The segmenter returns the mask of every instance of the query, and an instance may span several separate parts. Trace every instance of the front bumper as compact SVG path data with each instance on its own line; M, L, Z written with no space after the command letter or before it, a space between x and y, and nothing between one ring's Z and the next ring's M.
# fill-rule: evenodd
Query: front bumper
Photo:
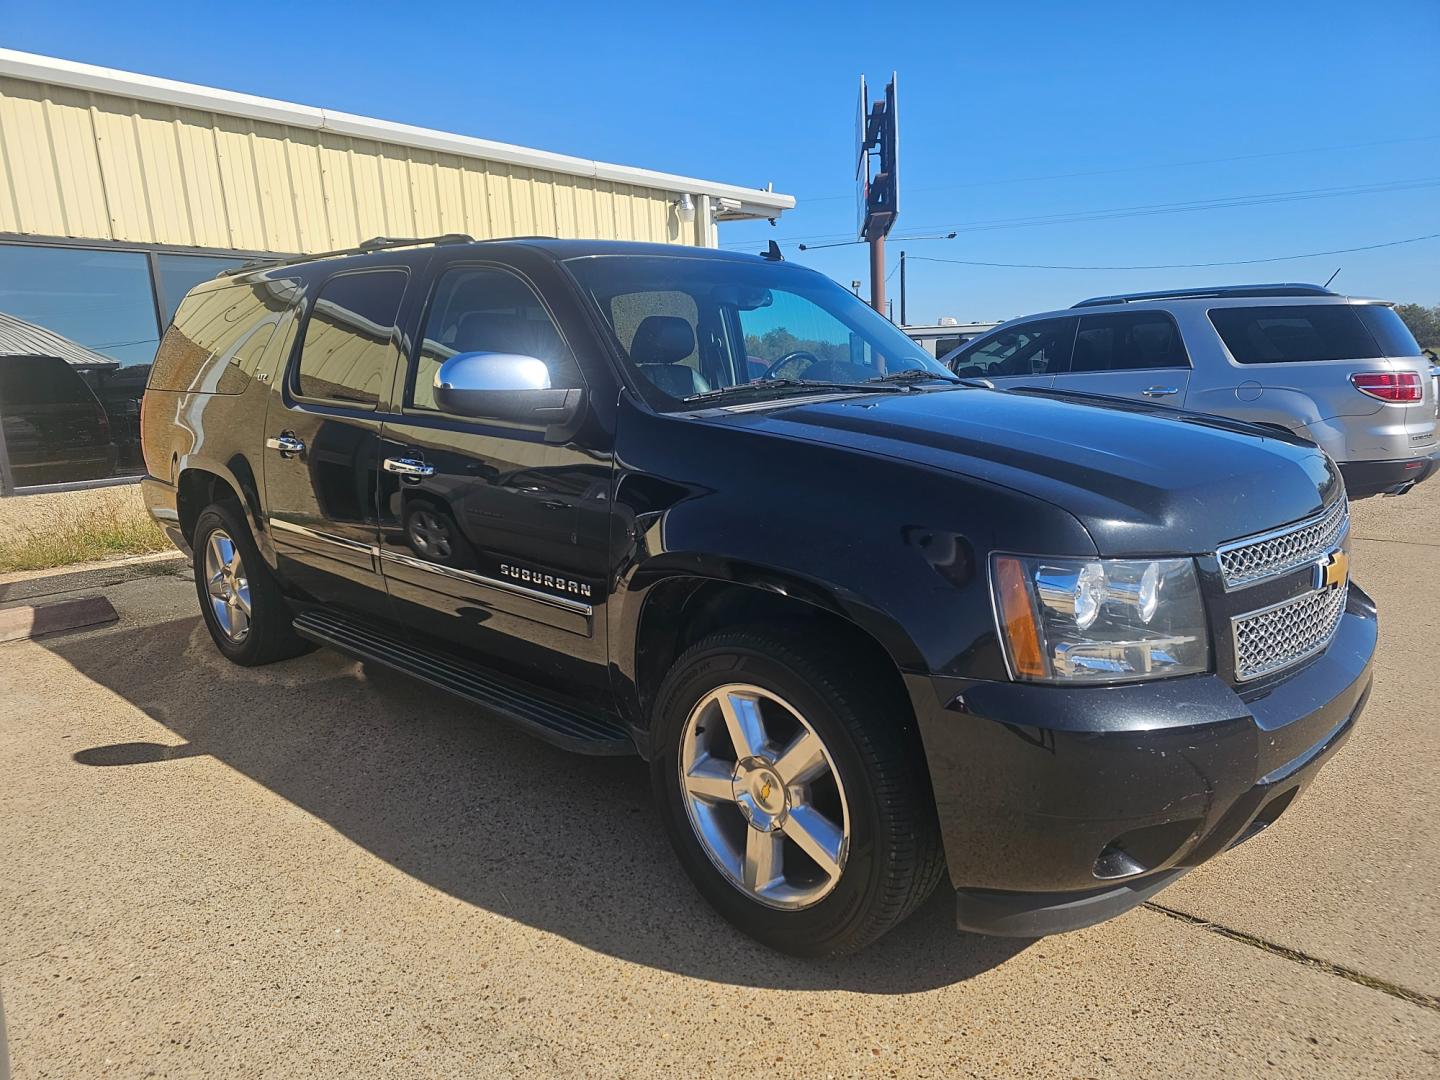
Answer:
M1277 819L1348 736L1369 695L1377 626L1374 604L1353 582L1341 626L1325 651L1279 681L1239 691L1214 674L1113 687L1075 688L934 678L912 681L952 883L957 891L957 922L963 930L1000 935L1038 936L1089 926L1136 906L1183 873L1253 835Z
M1426 456L1392 460L1339 462L1338 466L1344 478L1348 496L1353 499L1382 494L1401 494L1440 471L1440 451L1435 451Z

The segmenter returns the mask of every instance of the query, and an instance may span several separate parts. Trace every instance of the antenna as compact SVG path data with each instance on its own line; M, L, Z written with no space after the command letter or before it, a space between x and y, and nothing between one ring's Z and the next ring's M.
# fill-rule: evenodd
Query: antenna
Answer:
M1322 287L1328 288L1344 267L1337 267L1336 271L1326 281Z

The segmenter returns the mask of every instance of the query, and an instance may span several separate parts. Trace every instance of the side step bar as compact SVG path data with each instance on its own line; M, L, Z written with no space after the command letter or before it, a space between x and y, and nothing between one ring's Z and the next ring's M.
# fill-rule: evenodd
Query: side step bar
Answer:
M601 711L552 699L519 683L467 663L421 649L335 613L311 609L296 616L293 623L295 631L304 638L369 661L379 663L470 701L491 715L510 722L545 741L574 752L602 756L635 754L636 749L630 735L616 718Z

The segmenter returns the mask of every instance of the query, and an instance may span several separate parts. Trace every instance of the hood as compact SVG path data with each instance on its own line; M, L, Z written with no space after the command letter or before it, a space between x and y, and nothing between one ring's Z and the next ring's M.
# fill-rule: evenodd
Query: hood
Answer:
M977 389L956 389L798 402L773 409L726 414L723 422L911 462L1023 492L1061 507L1082 521L1102 555L1197 554L1214 550L1219 543L1292 522L1319 511L1339 490L1340 476L1323 452L1292 437L1218 418L1138 403ZM946 497L945 489L937 484L936 498Z

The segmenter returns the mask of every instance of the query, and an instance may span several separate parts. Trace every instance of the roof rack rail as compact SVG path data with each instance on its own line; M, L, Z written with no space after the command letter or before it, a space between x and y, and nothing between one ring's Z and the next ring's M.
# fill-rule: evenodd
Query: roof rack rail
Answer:
M1303 283L1276 283L1185 289L1111 295L1091 298L1074 304L1072 308L1079 308L1153 300L1277 296L1337 296L1334 292L1321 286Z
M433 244L437 245L446 244L472 243L475 239L467 234L452 233L435 236L417 238L399 237L375 237L362 242L356 247L288 257L253 259L239 266L221 271L218 276L232 276L262 268L272 268L349 255L365 254L388 249Z

